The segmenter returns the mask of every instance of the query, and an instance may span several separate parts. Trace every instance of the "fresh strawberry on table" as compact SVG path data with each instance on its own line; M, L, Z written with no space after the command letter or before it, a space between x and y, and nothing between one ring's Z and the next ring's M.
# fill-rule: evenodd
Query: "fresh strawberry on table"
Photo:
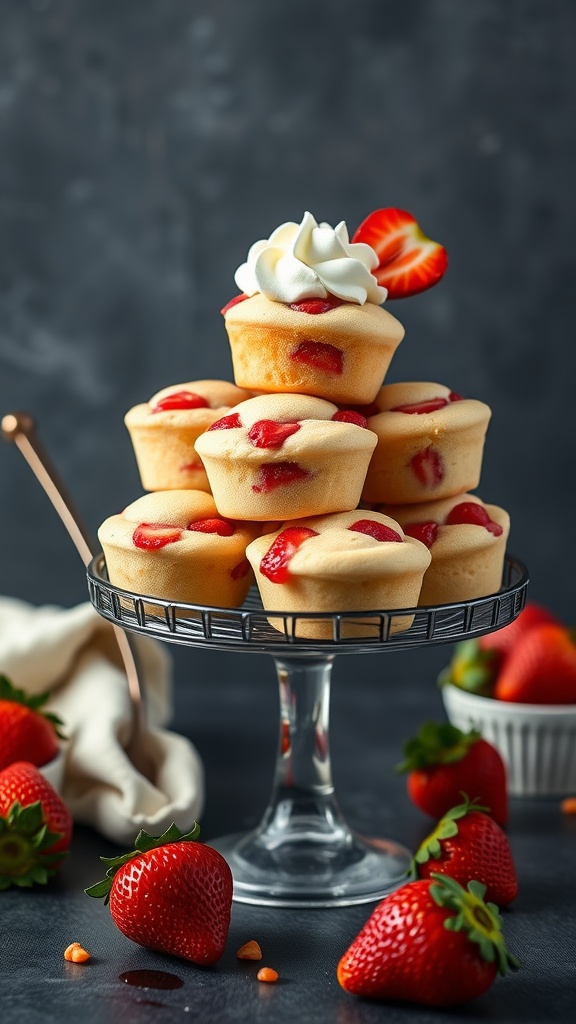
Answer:
M85 890L88 895L108 902L114 923L131 940L152 949L175 955L201 965L213 965L223 954L229 929L232 897L232 876L228 864L217 851L197 841L200 829L196 822L191 831L183 834L174 823L160 837L153 837L142 829L136 838L134 850L115 858L100 858L107 866L106 878Z
M485 899L504 907L516 898L518 890L517 876L512 854L506 834L480 804L466 800L446 813L419 848L413 860L413 868L418 878L430 878L433 873L448 875L464 886L473 878L486 886Z
M441 279L447 268L448 260L445 248L426 237L412 214L398 208L385 208L374 211L362 223L352 237L352 243L366 243L376 251L380 261L373 273L379 285L388 289L388 299L407 297L432 287Z
M510 653L522 643L525 637L534 627L546 624L562 625L560 620L551 612L542 606L535 603L529 603L512 622L498 630L475 639L467 640L455 645L453 657L449 665L439 676L440 685L452 684L472 693L492 697L499 672Z
M36 883L43 884L56 872L64 855L70 847L73 823L69 810L52 786L33 764L19 760L0 772L0 891L10 886L29 887Z
M490 987L498 974L520 965L506 947L498 908L493 904L484 902L485 887L473 879L465 889L447 875L433 874L431 878L409 882L385 898L377 907L341 959L337 968L338 981L345 990L355 995L393 1001L397 1000L432 1006L451 1006L476 998Z
M41 710L49 698L49 692L32 696L15 687L4 675L0 675L0 770L17 761L25 760L40 767L54 758L58 752L58 739L63 737L60 731L63 722L55 715Z
M508 813L506 769L501 756L494 746L482 738L478 731L470 730L467 734L449 722L438 724L429 721L423 725L417 736L408 740L404 747L404 759L396 770L407 772L408 793L414 804L426 813L438 819L463 800L461 794L466 794L470 800L476 799L489 808L490 815L501 825L506 825Z
M576 704L576 638L574 633L564 626L549 623L533 627L524 637L521 643L509 653L497 678L494 695L498 700L535 704Z

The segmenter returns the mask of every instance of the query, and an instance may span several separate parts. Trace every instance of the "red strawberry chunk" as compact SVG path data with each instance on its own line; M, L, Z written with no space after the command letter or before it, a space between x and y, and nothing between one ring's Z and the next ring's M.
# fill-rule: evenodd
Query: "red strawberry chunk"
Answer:
M156 413L164 411L203 408L208 407L208 403L205 398L193 392L186 390L173 392L160 399L152 409L152 413Z
M432 520L419 523L413 523L405 525L403 529L405 534L422 542L430 549L437 538L438 524Z
M365 219L353 236L352 242L362 242L372 246L379 258L379 266L373 273L380 285L388 289L388 298L400 298L409 296L430 288L441 279L447 268L447 254L445 248L426 237L413 216L408 212L395 208L386 208L375 211Z
M188 463L182 464L179 468L179 472L199 471L204 469L203 464L199 459Z
M444 464L441 456L437 449L430 445L425 449L417 453L413 457L410 461L410 465L416 477L421 485L426 488L433 488L439 485L442 481L444 477Z
M141 523L135 528L132 539L135 547L146 550L155 550L178 541L181 537L183 530L180 528L165 524L155 523Z
M188 525L187 530L193 532L199 532L213 534L224 537L232 536L235 531L235 525L228 520L217 518L205 518L193 522Z
M286 439L297 432L300 428L300 423L296 422L286 422L284 423L271 420L260 420L253 424L248 433L248 437L250 441L255 447L277 449L281 447Z
M367 535L380 542L402 542L402 538L395 530L380 522L368 519L365 519L357 521L348 527L349 530Z
M251 566L248 560L245 558L239 563L231 570L230 575L232 579L237 580L245 577L250 571Z
M263 463L258 473L257 482L252 486L252 490L256 493L268 493L278 487L290 484L303 479L309 476L309 472L296 463L287 461L276 463Z
M351 409L346 409L344 410L340 410L332 416L332 421L352 423L363 428L367 427L367 421L365 416L358 412Z
M389 411L396 412L400 412L408 414L424 414L436 411L447 406L449 403L448 399L443 397L432 398L418 403L409 403L394 407Z
M232 413L216 421L206 429L210 430L233 429L243 427L238 413Z
M446 518L446 525L466 524L470 524L482 526L495 536L500 536L503 531L502 527L498 524L491 520L485 508L477 502L463 502L453 507Z
M463 396L462 396L458 393L451 391L449 397L449 401L452 402L461 401L463 400Z
M292 310L315 315L327 312L343 303L344 301L334 296L329 295L326 299L318 298L313 298L305 299L295 303L290 303L289 306Z
M244 293L241 293L230 300L220 311L222 315L225 315L228 310L232 308L236 305L250 297Z
M310 537L317 536L316 531L302 527L288 527L278 535L260 562L260 572L273 583L285 583L289 577L289 565L290 561L303 542Z
M336 375L342 375L344 366L344 355L342 351L331 344L309 340L304 340L289 354L292 360L303 363L319 371Z

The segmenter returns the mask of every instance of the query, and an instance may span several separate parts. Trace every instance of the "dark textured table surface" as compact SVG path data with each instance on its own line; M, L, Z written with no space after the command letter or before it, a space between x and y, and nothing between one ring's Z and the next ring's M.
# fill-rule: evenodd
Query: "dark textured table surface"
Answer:
M561 815L558 799L513 801L508 832L519 875L519 897L503 915L508 944L522 962L521 970L500 980L479 1000L449 1012L359 1000L340 990L335 974L337 961L368 915L371 905L320 911L283 910L234 904L229 939L223 959L212 969L201 969L178 959L150 952L130 942L114 927L107 908L85 897L83 889L101 876L98 856L115 852L109 842L87 828L77 827L71 854L58 879L45 889L1 893L2 1019L14 1024L58 1023L81 1018L85 1023L187 1020L210 1022L314 1020L320 1024L373 1024L381 1021L456 1022L469 1020L542 1022L571 1020L576 998L576 895L573 870L576 841L576 819ZM341 807L350 825L364 833L398 839L414 849L432 824L408 801L404 779L393 772L404 741L424 720L444 718L435 678L450 651L442 646L427 651L337 658L334 674L331 725L333 771ZM270 790L275 753L278 714L273 662L267 655L242 655L242 680L238 656L198 650L176 650L176 720L180 731L193 738L204 760L207 776L207 800L202 822L204 839L256 825L263 813ZM180 988L166 991L129 986L119 979L123 972L144 968L171 972L184 982ZM257 938L264 951L264 963L277 969L281 978L275 986L256 982L257 964L237 961L235 951L249 938ZM80 940L93 954L85 968L64 962L63 949L71 941Z

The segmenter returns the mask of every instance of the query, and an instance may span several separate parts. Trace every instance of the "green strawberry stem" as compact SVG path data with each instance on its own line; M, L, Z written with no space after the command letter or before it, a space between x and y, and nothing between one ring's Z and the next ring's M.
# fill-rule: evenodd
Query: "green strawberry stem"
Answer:
M59 739L66 739L65 734L60 730L64 723L56 714L41 710L49 699L51 695L49 691L34 695L28 694L24 691L15 687L5 675L0 674L0 700L9 701L23 705L33 711L38 712L52 724Z
M500 974L505 974L508 968L516 969L520 967L519 961L507 948L502 930L502 920L496 905L490 902L486 903L483 898L486 891L486 886L474 880L468 883L466 890L448 875L431 873L432 883L429 890L430 895L439 906L454 912L444 920L444 926L447 930L465 932L470 941L477 944L481 957L487 962L492 963L496 962Z
M25 807L17 801L12 804L6 817L0 817L0 891L7 889L11 884L20 887L31 887L34 883L45 884L50 876L54 874L65 854L61 852L51 853L50 848L62 837L61 833L48 832L41 803L37 801Z
M428 767L439 764L447 764L454 763L463 759L481 735L479 731L473 729L465 733L450 723L438 723L427 722L421 728L417 736L409 739L404 746L404 760L396 766L396 772L407 772Z
M442 840L454 837L459 831L457 822L466 817L471 811L489 812L489 807L480 804L477 798L471 801L466 794L462 794L465 799L462 803L450 809L439 821L431 833L423 840L412 861L411 870L416 873L416 865L426 863L432 858L438 859L442 853Z
M192 829L185 833L180 830L174 822L157 838L142 830L138 833L134 845L134 850L113 858L100 857L101 861L107 865L106 877L83 891L88 895L95 898L103 898L106 905L108 902L114 876L118 870L132 859L157 848L176 842L192 842L197 840L200 833L200 825L195 821Z
M478 640L472 639L455 644L454 654L450 663L439 675L438 682L439 686L453 685L468 692L484 696L493 696L498 666L498 655L496 651L482 648Z

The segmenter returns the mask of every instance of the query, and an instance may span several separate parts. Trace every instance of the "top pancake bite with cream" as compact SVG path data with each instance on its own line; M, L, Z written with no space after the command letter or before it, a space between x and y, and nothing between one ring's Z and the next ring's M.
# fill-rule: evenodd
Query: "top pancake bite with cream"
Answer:
M227 413L231 407L251 397L250 393L227 381L214 379L204 379L165 387L156 393L148 402L139 404L130 409L124 419L132 441L143 488L148 491L179 489L197 489L209 492L210 488L202 463L194 449L195 440L215 421Z
M363 501L389 504L420 503L447 497L473 489L477 486L480 478L484 441L491 414L490 408L484 403L475 399L465 398L443 385L429 382L405 382L383 386L372 405L362 411L368 416L368 427L376 433L378 442L370 463L362 493Z
M357 506L370 457L376 444L376 435L365 428L366 421L360 414L339 409L332 403L305 395L277 394L258 396L240 404L229 414L213 424L196 442L196 449L204 464L217 507L221 515L256 521L280 521L324 513L350 510Z
M379 258L368 243L350 241L344 221L335 228L317 221L307 212L299 225L291 222L280 225L268 239L254 243L245 262L236 272L235 279L242 293L223 309L230 344L236 384L255 391L309 394L339 403L366 403L372 401L381 385L395 351L404 336L404 327L389 313L380 307L387 294L372 272L379 267Z

